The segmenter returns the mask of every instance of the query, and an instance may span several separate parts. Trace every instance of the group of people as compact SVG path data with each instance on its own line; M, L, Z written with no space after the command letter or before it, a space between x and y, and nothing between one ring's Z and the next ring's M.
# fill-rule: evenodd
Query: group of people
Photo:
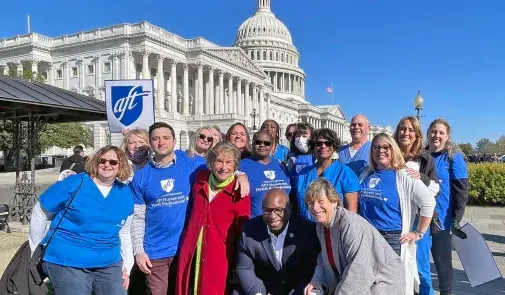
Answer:
M350 122L351 143L343 145L335 132L327 128L315 129L308 123L290 124L283 133L291 146L281 145L281 129L275 120L266 120L250 140L247 128L241 123L234 123L223 137L217 126L201 127L192 134L188 151L176 150L175 131L165 122L156 122L147 130L127 130L121 147L107 146L100 149L86 163L84 172L64 177L43 193L33 209L29 240L32 251L40 244L47 244L42 263L57 295L148 294L265 294L434 294L430 271L430 250L437 268L440 294L452 294L451 232L463 237L459 224L464 213L468 189L468 175L463 157L455 151L448 122L439 118L432 122L424 139L418 119L406 116L399 123L393 136L381 133L368 142L369 122L364 115L356 115Z

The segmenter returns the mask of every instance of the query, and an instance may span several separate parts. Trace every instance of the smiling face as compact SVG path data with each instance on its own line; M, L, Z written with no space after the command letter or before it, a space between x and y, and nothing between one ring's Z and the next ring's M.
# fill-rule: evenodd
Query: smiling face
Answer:
M272 137L270 134L265 131L261 131L257 133L256 133L253 139L253 155L261 159L263 159L269 156L271 152L272 148Z
M362 115L358 115L354 117L353 117L350 124L350 130L351 136L353 143L358 143L363 142L367 140L367 136L370 129L368 121L366 117Z
M98 173L98 177L103 183L111 179L115 179L118 173L119 169L119 160L117 154L111 150L99 156L97 171Z
M446 144L449 139L448 129L447 128L444 124L438 123L431 127L428 133L428 143L430 151L436 152L440 151L444 149Z
M320 137L320 138L316 140L313 144L314 144L314 152L316 159L320 162L332 157L332 156L335 151L333 147L333 143L332 142L327 140L326 138Z
M233 144L241 151L243 150L246 145L247 138L246 134L246 130L241 126L239 125L235 125L230 133L229 141Z
M221 135L219 131L217 129L213 128L209 128L210 131L214 140L213 141L212 147L213 146L214 146L219 142L221 141Z
M213 144L214 138L209 130L205 129L201 129L199 133L196 138L196 147L195 145L196 150L200 153L204 153L209 150L212 146Z
M274 138L277 136L278 130L276 125L274 121L270 120L266 120L262 125L261 129L262 131L266 131L271 134Z
M146 146L148 145L147 141L140 137L132 133L129 137L127 143L127 148L128 152L132 154L137 151L140 147Z
M372 142L372 158L373 160L376 164L377 169L381 170L390 168L391 158L392 160L392 148L388 143L383 141L379 139L377 139Z
M308 204L309 210L311 214L318 223L329 224L334 213L335 209L335 204L330 201L327 196L325 191L321 191L318 198Z
M411 148L417 139L417 136L411 121L409 120L404 120L401 124L399 128L399 131L397 140L401 148L404 148L408 150Z
M169 128L162 127L155 129L151 132L150 140L150 144L152 149L157 156L165 157L169 155L173 152L176 142Z
M215 178L218 182L223 182L234 173L236 168L235 165L234 158L232 154L228 152L222 152L221 154L217 155L216 159L211 165L210 169L213 174Z
M271 232L277 234L282 230L289 220L290 215L290 211L289 198L283 190L277 189L270 189L265 196L262 201L263 220L268 227Z

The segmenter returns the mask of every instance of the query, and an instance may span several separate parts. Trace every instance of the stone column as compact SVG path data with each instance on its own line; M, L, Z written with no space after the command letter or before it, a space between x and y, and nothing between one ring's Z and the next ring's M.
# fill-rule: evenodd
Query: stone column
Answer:
M65 61L62 63L63 73L63 89L69 90L69 76L68 67L68 63L69 62Z
M250 119L251 110L249 97L250 95L250 82L246 80L245 81L244 98L245 112L246 122L250 122L251 117ZM246 123L246 126L251 125Z
M263 88L262 86L259 86L259 124L261 127L261 125L265 119L265 100Z
M157 97L156 101L157 101L156 105L157 109L165 110L165 90L164 88L165 84L164 69L164 65L163 65L165 57L161 55L158 55L157 60L158 61L157 68Z
M118 54L114 53L113 55L112 53L112 68L113 80L118 80L120 76L119 75L119 65Z
M150 71L149 66L149 58L150 52L146 50L143 50L142 53L143 60L142 65L142 78L145 79L151 79Z
M39 61L34 59L31 59L30 61L31 67L31 71L34 78L36 78L38 73L38 67Z
M266 95L265 93L267 101L266 114L265 118L267 119L271 119L271 110L270 111L271 107L271 94L267 93ZM273 119L275 120L275 118L272 118Z
M256 113L259 114L258 99L258 85L253 84L252 95L252 109L256 109Z
M83 58L81 56L76 62L77 67L78 65L78 73L79 77L78 77L79 93L83 93L84 87L84 79L85 75L83 62Z
M177 93L177 77L176 73L177 65L177 61L175 60L171 60L171 87L170 100L171 98L171 112L176 113L177 113L178 96Z
M48 65L48 75L47 79L48 79L47 83L50 85L54 85L54 79L53 66L51 62L49 62ZM7 69L8 71L8 66Z
M218 101L216 106L217 114L223 114L225 110L224 105L224 75L223 71L219 70L218 75L219 73L219 96Z
M196 65L198 66L198 70L197 75L198 75L197 96L196 100L195 113L199 114L203 114L204 93L204 85L203 68L203 64L199 63Z
M237 101L237 111L239 114L243 114L244 112L243 108L242 91L241 86L242 88L242 80L238 77L236 78L237 92L237 98L236 103Z
M293 91L293 76L290 74L288 75L289 79L288 77L289 85L289 90L288 92L292 93Z
M278 77L277 72L274 72L274 91L278 91Z
M93 59L92 58L92 62L94 62L94 66L95 86L95 97L96 99L100 99L100 95L99 90L101 86L102 81L101 78L101 72L102 74L101 67L101 60L99 55L95 55Z
M305 81L306 80L302 79L302 96L305 96Z
M187 64L183 63L183 90L183 103L182 114L187 115L189 114L189 69Z
M18 76L23 76L23 66L20 60L15 60L17 61L14 61L15 68L15 72L16 72Z
M232 113L234 112L233 107L233 76L230 74L228 77L228 100L227 109L228 109L227 113Z
M4 63L0 66L2 66L2 71L3 75L8 76L9 74L9 67L7 63Z
M215 89L214 76L214 69L211 67L209 67L208 77L209 85L209 90L207 94L206 105L206 113L209 114L214 114L214 93Z

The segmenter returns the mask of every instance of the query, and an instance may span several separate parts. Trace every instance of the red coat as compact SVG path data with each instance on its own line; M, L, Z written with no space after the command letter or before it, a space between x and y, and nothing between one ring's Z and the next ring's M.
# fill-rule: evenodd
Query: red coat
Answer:
M235 181L224 188L209 202L209 185L208 180L210 173L209 169L198 173L192 188L192 207L187 225L184 232L178 258L176 295L191 295L194 289L189 285L193 277L193 259L196 255L196 246L200 232L203 226L202 246L199 283L197 295L219 295L228 294L227 284L231 278L231 272L235 267L236 242L241 231L243 222L250 218L250 197L240 198L240 191L234 191Z

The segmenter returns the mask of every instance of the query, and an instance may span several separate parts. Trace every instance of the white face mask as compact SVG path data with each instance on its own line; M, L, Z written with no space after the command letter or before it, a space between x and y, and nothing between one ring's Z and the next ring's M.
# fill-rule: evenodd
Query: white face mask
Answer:
M298 137L296 138L295 139L295 145L301 153L307 153L309 149L308 144L308 138L304 137Z

